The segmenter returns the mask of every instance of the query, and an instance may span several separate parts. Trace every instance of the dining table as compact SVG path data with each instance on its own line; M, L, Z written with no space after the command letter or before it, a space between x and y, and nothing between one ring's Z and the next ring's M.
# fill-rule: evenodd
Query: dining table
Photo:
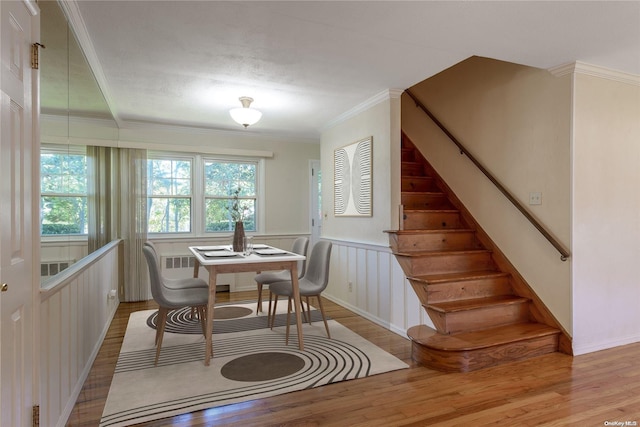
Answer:
M230 245L218 245L216 246L190 246L189 249L195 258L193 277L198 277L200 266L204 267L208 272L209 295L207 309L207 319L205 331L205 355L204 364L208 367L213 356L213 347L212 338L217 275L225 273L254 272L277 270L289 270L291 274L299 350L304 350L301 313L299 308L301 303L300 298L297 267L298 261L303 261L307 257L268 245L254 245L253 250L248 254L233 251Z

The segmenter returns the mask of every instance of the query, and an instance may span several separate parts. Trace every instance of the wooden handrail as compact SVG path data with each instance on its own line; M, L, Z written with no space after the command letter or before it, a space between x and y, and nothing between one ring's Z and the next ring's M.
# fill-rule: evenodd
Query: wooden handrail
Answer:
M405 93L415 102L416 106L420 107L440 129L459 149L461 154L466 155L469 159L499 190L529 221L551 244L561 255L561 260L566 261L570 256L569 252L555 239L533 215L488 171L464 146L425 106L410 90L406 89Z

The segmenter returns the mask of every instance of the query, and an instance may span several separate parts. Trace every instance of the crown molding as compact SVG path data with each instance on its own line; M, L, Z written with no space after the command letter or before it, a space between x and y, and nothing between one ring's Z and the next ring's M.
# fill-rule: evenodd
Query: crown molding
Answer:
M640 76L607 68L576 61L576 62L565 64L550 68L548 70L552 75L559 77L571 74L582 74L633 85L640 86Z
M31 15L34 16L38 15L40 11L36 1L34 0L23 0L23 2L25 6L28 10Z
M121 126L119 126L119 130L172 132L196 135L208 135L235 138L248 138L258 140L319 144L319 138L314 138L307 135L272 133L247 130L243 129L239 130L218 129L184 125L154 122L136 121L123 121Z
M342 114L328 122L321 130L324 131L333 127L365 111L382 102L392 99L400 98L404 90L400 89L387 89L373 96L367 100Z
M85 56L90 68L103 95L116 124L120 127L121 123L117 109L115 108L115 104L108 88L107 80L100 61L94 47L93 43L79 9L77 0L66 0L59 3L64 12L69 24L77 38L80 47Z
M41 120L54 123L62 123L70 125L84 125L89 127L93 126L100 127L104 127L118 129L117 125L113 119L100 118L92 117L70 116L55 114L50 114L44 113L40 115Z
M319 144L319 138L312 138L306 135L293 135L273 134L253 132L242 130L226 130L198 127L151 122L125 121L118 127L114 120L97 118L78 117L53 114L41 114L40 117L42 121L50 123L59 123L67 125L80 125L88 127L113 128L118 131L123 130L138 131L144 133L145 131L154 132L162 132L182 134L213 136L232 138L249 138L253 140L257 140L312 144ZM89 144L87 141L86 145L101 145L99 144Z

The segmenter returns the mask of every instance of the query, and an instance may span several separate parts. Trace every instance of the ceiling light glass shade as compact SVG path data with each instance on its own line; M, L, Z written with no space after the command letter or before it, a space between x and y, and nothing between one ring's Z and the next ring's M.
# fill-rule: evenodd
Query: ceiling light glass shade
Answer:
M256 123L261 119L262 113L255 109L250 108L250 105L253 99L249 97L240 97L239 99L243 106L242 108L235 108L230 110L230 114L234 121L244 126L245 128Z

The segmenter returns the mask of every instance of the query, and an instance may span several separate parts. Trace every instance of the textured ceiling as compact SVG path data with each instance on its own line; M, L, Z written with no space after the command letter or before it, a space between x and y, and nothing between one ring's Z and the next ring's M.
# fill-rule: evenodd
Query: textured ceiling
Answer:
M120 127L132 126L137 122L160 123L276 135L318 138L323 127L353 108L388 89L405 89L473 55L483 56L544 69L578 61L640 76L640 2L586 1L515 1L511 2L459 1L320 1L256 1L91 1L67 2L76 16L72 21L76 30L112 112ZM262 120L245 131L231 120L227 110L240 106L239 96L252 96L255 100L252 106L264 112Z

